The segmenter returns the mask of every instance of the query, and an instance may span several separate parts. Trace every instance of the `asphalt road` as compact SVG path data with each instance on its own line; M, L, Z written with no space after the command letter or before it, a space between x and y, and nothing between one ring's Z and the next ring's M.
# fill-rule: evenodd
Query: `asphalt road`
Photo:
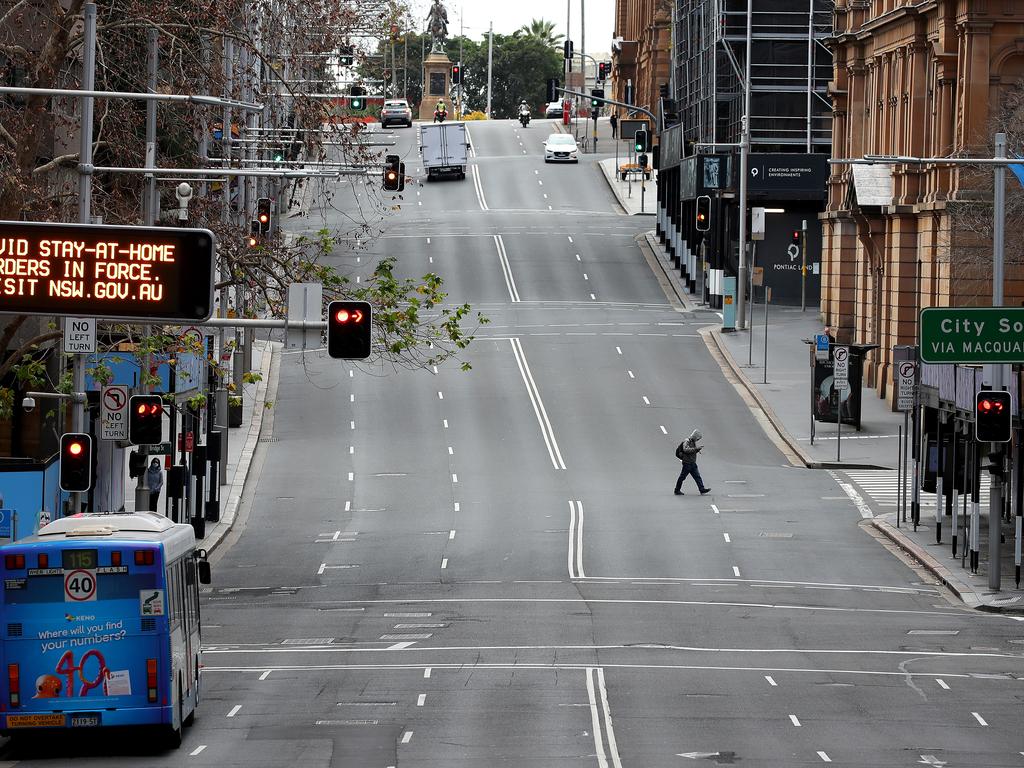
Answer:
M534 121L527 130L508 122L471 124L475 156L467 180L411 185L366 250L335 257L351 277L366 277L377 255L398 255L401 273L443 275L452 303L470 302L491 318L465 355L473 370L384 371L312 355L283 355L271 440L261 444L246 519L214 564L214 584L204 600L204 697L196 723L174 754L98 743L75 766L137 765L378 767L657 768L692 765L799 766L1024 766L1022 628L1012 617L968 612L859 525L860 516L829 473L793 468L765 434L697 333L714 315L683 312L666 297L635 238L654 221L622 216L589 155L577 166L544 165L540 148L551 121ZM700 468L713 493L701 498L691 481L674 497L675 445L695 427L706 435ZM57 765L64 748L48 745L41 760L19 747L5 755L18 766ZM335 206L370 206L377 190L361 185L337 191ZM397 130L409 172L418 175L414 131Z

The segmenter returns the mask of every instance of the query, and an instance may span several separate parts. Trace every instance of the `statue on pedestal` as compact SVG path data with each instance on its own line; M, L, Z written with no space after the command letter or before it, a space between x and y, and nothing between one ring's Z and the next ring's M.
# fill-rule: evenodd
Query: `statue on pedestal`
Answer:
M427 26L432 38L432 42L431 53L443 53L443 47L448 35L448 18L446 9L440 0L434 0L433 4L427 18Z

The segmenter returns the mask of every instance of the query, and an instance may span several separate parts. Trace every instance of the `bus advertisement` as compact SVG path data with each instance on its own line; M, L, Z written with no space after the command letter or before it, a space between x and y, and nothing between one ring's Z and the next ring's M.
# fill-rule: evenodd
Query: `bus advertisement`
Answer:
M0 661L0 728L7 736L25 729L148 725L162 727L173 746L180 744L182 724L187 724L199 700L199 583L208 583L209 567L201 550L196 550L192 528L151 513L128 515L78 515L61 519L41 529L38 535L0 547L4 617Z

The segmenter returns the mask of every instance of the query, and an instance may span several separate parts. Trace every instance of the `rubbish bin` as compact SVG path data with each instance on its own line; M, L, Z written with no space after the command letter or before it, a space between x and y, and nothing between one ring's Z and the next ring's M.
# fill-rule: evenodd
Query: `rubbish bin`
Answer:
M861 425L861 398L863 365L866 354L879 346L874 344L859 344L842 345L830 343L828 360L816 359L813 339L804 341L809 344L810 362L812 371L811 406L813 419L818 422L837 423L840 413L843 424L850 424L860 431ZM848 346L850 351L849 366L849 386L840 398L840 391L833 386L833 359L832 350L837 346Z

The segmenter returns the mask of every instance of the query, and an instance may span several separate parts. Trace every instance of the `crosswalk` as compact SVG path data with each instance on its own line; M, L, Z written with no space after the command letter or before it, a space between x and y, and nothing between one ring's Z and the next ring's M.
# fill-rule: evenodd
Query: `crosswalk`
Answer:
M848 470L841 473L852 481L861 493L870 499L872 506L888 511L895 509L898 502L898 474L896 470ZM989 486L990 480L988 474L984 473L982 477L982 485L980 495L980 503L986 508L989 500ZM936 495L922 491L920 497L921 509L935 509ZM909 478L905 483L909 501L911 482Z

